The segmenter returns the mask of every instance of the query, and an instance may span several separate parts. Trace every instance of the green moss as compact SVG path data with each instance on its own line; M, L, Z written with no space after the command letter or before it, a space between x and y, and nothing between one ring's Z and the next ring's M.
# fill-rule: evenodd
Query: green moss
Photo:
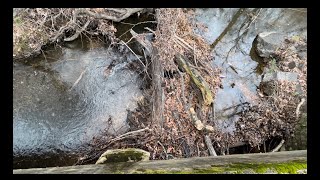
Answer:
M209 168L198 169L184 170L158 170L142 169L138 169L133 172L134 173L153 174L208 174L231 173L239 174L246 173L256 173L260 174L265 173L269 170L280 174L287 173L292 174L296 174L298 170L304 169L308 168L307 167L306 161L290 161L292 162L280 163L265 163L261 164L255 163L242 163L230 164L229 166L215 165Z
M134 150L129 150L127 151L121 152L113 154L111 154L107 156L107 161L105 162L125 162L129 160L138 161L142 160L143 159L143 155L145 155L141 152L133 151Z

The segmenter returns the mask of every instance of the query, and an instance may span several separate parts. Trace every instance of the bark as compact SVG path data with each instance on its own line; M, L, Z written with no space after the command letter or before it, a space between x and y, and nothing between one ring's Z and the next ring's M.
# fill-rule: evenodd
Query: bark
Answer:
M163 115L164 97L164 93L162 85L163 74L163 70L157 51L157 49L153 47L153 50L151 58L152 65L152 81L153 93L152 112L152 121L154 125L161 125L162 128L163 119Z

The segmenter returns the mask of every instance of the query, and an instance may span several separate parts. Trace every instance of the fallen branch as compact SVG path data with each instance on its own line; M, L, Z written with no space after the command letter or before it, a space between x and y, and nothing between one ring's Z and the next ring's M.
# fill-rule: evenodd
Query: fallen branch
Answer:
M278 146L274 148L271 152L275 152L279 151L283 144L284 144L285 140L282 139Z
M191 118L193 122L193 123L197 130L201 131L204 130L206 132L214 132L214 128L212 126L208 125L204 125L198 118L195 112L194 108L191 107L189 110Z
M206 81L203 79L198 71L192 68L191 68L189 64L181 54L176 54L176 59L178 64L180 68L184 69L191 78L192 80L195 84L200 90L202 94L203 102L204 100L204 105L209 106L213 103L213 97L208 85Z
M162 128L163 120L164 98L164 94L162 85L161 84L163 77L163 68L159 59L159 56L157 48L153 47L150 41L145 38L146 34L142 35L142 39L140 35L140 34L135 33L131 28L130 32L132 36L136 38L137 42L141 44L151 56L151 62L152 68L151 66L152 72L152 79L153 95L152 95L154 98L152 104L152 117L153 125L160 125Z
M204 137L206 145L207 145L209 151L209 155L212 156L217 156L217 155L214 148L213 147L210 137L207 135L204 136Z

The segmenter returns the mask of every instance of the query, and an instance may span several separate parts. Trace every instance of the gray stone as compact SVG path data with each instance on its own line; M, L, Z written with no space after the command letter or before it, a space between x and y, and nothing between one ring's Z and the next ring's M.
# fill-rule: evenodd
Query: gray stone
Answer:
M298 74L293 72L283 72L279 71L281 72L277 72L277 76L276 76L278 81L287 81L292 82L297 81L298 77Z
M258 35L256 39L256 51L260 57L267 57L267 58L273 55L275 55L274 54L278 47L279 48L281 44L284 40L284 34L275 32L265 32L258 34Z
M131 162L144 161L148 161L150 157L150 153L141 149L133 148L129 148L127 149L116 149L108 150L102 154L98 160L97 160L96 164L101 164L108 163L113 162L111 163L118 162Z
M294 61L293 61L289 63L288 66L291 70L292 69L296 67L296 65Z
M286 72L279 71L275 72L269 72L265 73L263 78L262 81L263 82L274 81L272 80L277 81L287 81L292 82L297 81L298 77L298 74L293 72Z

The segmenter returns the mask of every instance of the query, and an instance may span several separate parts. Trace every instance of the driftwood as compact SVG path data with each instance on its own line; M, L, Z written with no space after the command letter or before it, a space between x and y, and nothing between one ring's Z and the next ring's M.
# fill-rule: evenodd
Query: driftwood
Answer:
M25 169L13 170L13 174L102 174L125 173L273 173L306 173L307 163L307 150L302 150L298 151L288 151L269 153L239 154L235 155L200 157L179 159L148 161L117 163L110 163L98 165L86 165L63 167L37 168L31 169Z
M189 75L196 86L200 89L204 103L205 106L210 106L213 102L213 97L211 92L207 83L201 76L199 72L195 69L190 67L189 63L185 60L187 58L185 57L184 57L180 54L176 54L176 60L180 68L184 69L188 75Z
M154 125L161 125L162 127L163 119L163 114L164 98L164 94L163 87L161 86L163 78L163 70L159 57L158 53L157 48L153 47L151 43L147 38L147 34L138 34L131 29L130 32L132 35L137 41L139 43L145 48L147 52L151 57L152 83L153 91L152 112L152 121Z

